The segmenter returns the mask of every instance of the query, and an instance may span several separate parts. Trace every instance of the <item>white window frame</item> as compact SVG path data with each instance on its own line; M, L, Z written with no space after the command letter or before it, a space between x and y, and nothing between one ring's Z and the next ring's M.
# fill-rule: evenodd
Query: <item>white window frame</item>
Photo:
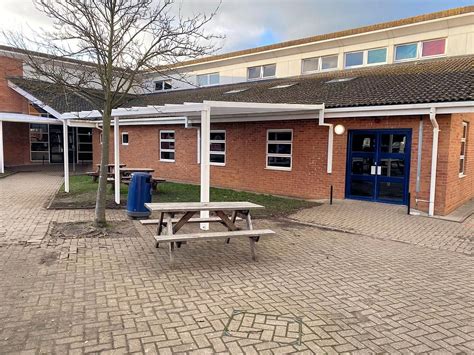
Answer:
M248 67L247 68L247 81L254 81L268 79L275 78L276 76L276 63L271 63L267 64L259 65ZM262 69L266 66L271 66L274 65L275 67L275 75L271 76L263 76L264 69ZM253 68L259 68L260 70L260 74L258 78L249 78L249 70Z
M424 40L416 42L411 42L396 44L394 45L393 54L393 59L394 63L397 63L417 60L428 59L442 57L446 56L446 55L448 40L446 37L440 37L442 38L437 38ZM423 56L422 54L423 46L424 42L429 42L437 40L441 40L444 39L445 43L444 53L443 54L428 56ZM398 60L396 58L396 51L397 47L406 45L410 45L411 44L416 44L417 46L417 53L415 57L413 58L404 59Z
M159 157L161 162L175 162L176 158L176 148L172 149L162 149L162 147L161 143L164 142L171 142L175 143L175 148L176 146L176 132L173 130L161 130L159 131L159 135L160 141L159 139L160 149L160 155ZM163 159L161 153L163 152L173 152L174 154L175 159ZM161 133L173 133L174 137L173 139L163 139L161 135L163 134Z
M459 172L459 177L465 177L466 175L466 160L467 144L467 140L468 136L469 126L468 122L464 121L462 123L462 134L460 142L461 142L461 147L463 142L464 144L464 151L460 153L460 155L459 160L462 161L462 170L463 171ZM464 131L466 135L464 137Z
M446 56L447 47L447 43L448 39L443 37L439 38L438 38L420 41L419 50L419 56L421 59L430 58L435 58L442 57ZM435 55L425 56L422 55L423 51L423 47L425 42L430 42L438 40L441 40L444 39L444 53Z
M364 50L360 50L347 52L344 52L344 69L350 69L364 67L369 67L374 66L383 65L388 63L388 47L380 47L376 48L372 48ZM376 50L386 49L386 53L385 62L373 63L369 64L368 61L368 52L371 51ZM362 60L362 64L348 67L347 65L346 56L349 54L355 53L359 53L362 52L363 56Z
M153 85L154 92L169 91L173 89L172 80L170 79L162 79L158 80L155 80L153 83L154 87ZM156 86L158 82L162 82L161 89L157 89ZM165 89L165 83L167 82L170 84L171 88L167 89Z
M197 86L202 87L216 86L220 84L220 73L218 72L211 72L213 73L200 74L196 75L196 82ZM215 84L211 84L210 81L211 74L212 75L217 75L219 78L219 82ZM206 77L207 79L207 84L205 85L199 85L199 77Z
M102 130L99 134L99 141L102 146L103 143L103 135Z
M227 148L226 139L227 137L226 130L211 130L210 133L224 133L224 140L210 140L210 146L214 143L223 143L224 145L224 151L211 151L210 149L210 155L212 154L217 155L223 155L224 157L224 163L212 162L210 160L210 165L221 166L225 166L226 164L226 152ZM211 159L210 157L208 158Z
M121 135L121 144L124 145L129 145L129 133L127 132L122 132ZM127 143L124 143L124 135L127 135Z
M266 136L266 165L265 163L266 169L272 170L289 171L292 171L293 157L292 159L293 149L293 129L267 129ZM268 157L281 157L290 158L290 167L279 167L268 165ZM289 144L290 146L291 153L287 154L269 153L269 144ZM291 141L269 140L270 133L276 133L279 132L291 132Z
M31 139L31 129L32 123L30 123L29 126L29 138L30 144L29 148L30 152L30 162L43 162L43 160L33 160L32 157L32 153L41 152L41 153L45 153L47 151L33 151L32 148L32 143L33 143ZM47 153L48 159L44 161L50 163L51 156L50 137L50 133L49 124L40 124L38 125L43 125L47 127L47 131L48 141L47 140L48 148ZM33 142L36 143L38 142Z
M303 58L301 61L301 74L304 75L311 74L319 72L327 72L331 71L338 70L339 62L339 55L337 54L334 54L330 55L326 55L318 57L313 57ZM322 62L324 58L328 58L329 57L337 57L337 63L336 67L327 69L323 69L322 66ZM304 71L304 61L307 60L311 60L313 59L317 59L318 61L318 65L316 70L310 71Z

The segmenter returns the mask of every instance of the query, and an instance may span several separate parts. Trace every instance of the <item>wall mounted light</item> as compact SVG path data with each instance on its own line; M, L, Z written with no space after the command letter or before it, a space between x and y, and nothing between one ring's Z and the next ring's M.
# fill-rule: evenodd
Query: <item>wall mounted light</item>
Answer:
M335 126L334 129L335 134L339 135L343 135L345 132L345 127L341 124L339 124Z

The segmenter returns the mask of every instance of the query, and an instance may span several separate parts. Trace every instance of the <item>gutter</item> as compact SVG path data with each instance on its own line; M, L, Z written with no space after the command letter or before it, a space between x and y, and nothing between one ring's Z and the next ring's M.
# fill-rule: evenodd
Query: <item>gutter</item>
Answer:
M324 104L322 104L322 108L319 112L319 126L325 126L329 127L328 138L328 143L327 164L327 173L330 174L332 173L333 150L333 143L334 135L333 124L327 123L325 121L325 109Z
M428 216L434 216L435 199L436 187L436 181L437 163L438 157L439 135L439 125L436 119L436 108L432 107L429 114L430 120L433 126L433 139L432 148L431 169L430 184L429 205L429 209Z

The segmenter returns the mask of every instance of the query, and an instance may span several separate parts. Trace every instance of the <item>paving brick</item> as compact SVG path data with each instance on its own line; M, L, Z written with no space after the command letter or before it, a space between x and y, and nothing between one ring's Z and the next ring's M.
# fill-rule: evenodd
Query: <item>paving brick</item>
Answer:
M95 238L54 240L48 237L44 228L33 228L36 224L46 226L51 222L88 221L92 219L92 211L49 211L44 209L45 202L60 184L61 178L55 175L27 173L15 175L24 186L32 186L30 193L9 195L8 201L0 198L0 212L6 212L9 220L2 224L7 232L0 237L0 353L28 351L81 354L100 351L106 354L139 353L287 353L385 352L390 353L433 352L474 353L472 333L472 259L462 250L452 251L435 247L442 237L430 245L417 242L427 234L457 230L450 221L446 226L433 225L429 218L392 217L411 226L403 243L396 242L399 232L379 238L369 233L343 233L285 220L255 220L255 226L276 230L276 238L262 239L259 245L260 260L256 264L250 260L247 243L236 241L229 244L213 242L197 243L184 246L176 252L177 265L169 265L165 248L154 249L150 229L134 223L138 233L117 238ZM302 346L287 344L296 338L296 328L274 318L258 316L242 326L247 330L263 330L242 339L222 335L223 327L234 309L256 313L303 317ZM366 214L378 214L372 210L360 211L361 204L355 204L360 210L349 212L342 224L364 226ZM0 189L18 191L10 177L0 181ZM126 221L124 211L108 211L112 221ZM314 217L316 211L300 211ZM322 209L322 219L331 214ZM33 239L40 241L33 244L24 242ZM69 257L60 259L63 250ZM72 249L76 258L69 258Z

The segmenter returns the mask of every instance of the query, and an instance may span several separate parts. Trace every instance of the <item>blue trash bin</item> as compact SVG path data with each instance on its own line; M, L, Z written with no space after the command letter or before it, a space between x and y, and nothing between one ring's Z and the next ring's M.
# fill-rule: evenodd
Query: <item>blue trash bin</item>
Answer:
M150 202L152 197L152 177L150 174L137 172L132 174L131 182L129 186L127 204L127 212L128 216L135 218L140 217L147 217L152 213L147 209L145 208L144 204Z

